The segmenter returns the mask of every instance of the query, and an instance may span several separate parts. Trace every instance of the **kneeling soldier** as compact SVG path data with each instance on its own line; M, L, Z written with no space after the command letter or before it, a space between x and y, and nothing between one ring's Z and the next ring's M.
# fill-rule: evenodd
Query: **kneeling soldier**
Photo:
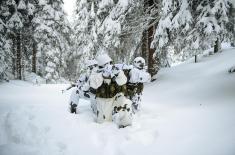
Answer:
M125 90L126 86L125 85L127 81L127 79L123 71L116 68L112 65L112 60L108 55L104 54L97 57L98 64L99 66L99 70L95 73L91 74L90 79L90 86L95 89L96 89L96 94L97 114L97 121L98 123L102 123L106 121L112 121L113 119L114 109L115 105L116 107L120 105L121 107L120 101L117 97L117 94L123 94ZM122 126L122 124L118 124L118 126Z
M125 71L126 76L127 74L128 80L128 81L126 85L127 87L127 94L128 98L132 101L132 108L134 112L136 112L140 110L141 102L142 98L142 94L145 82L150 82L151 78L150 74L145 70L145 60L141 57L137 57L134 59L133 68Z

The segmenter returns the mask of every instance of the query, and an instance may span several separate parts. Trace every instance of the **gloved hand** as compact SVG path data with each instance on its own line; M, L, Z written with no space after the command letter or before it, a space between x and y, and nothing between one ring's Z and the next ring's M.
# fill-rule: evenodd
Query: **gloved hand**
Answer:
M115 77L118 76L119 72L120 72L119 68L118 68L114 66L112 68L112 77L115 76Z
M106 78L111 78L112 72L112 65L109 64L105 66L103 70L103 74L102 75Z
M90 87L88 82L84 83L80 89L80 90L84 91L88 91Z

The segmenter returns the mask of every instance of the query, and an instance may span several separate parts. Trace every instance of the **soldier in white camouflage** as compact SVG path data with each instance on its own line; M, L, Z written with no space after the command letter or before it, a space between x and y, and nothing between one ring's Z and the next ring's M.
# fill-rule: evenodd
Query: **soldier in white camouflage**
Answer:
M142 97L142 93L144 88L144 83L149 82L151 81L151 77L149 73L146 71L145 66L145 62L144 58L140 57L136 57L134 60L133 67L130 69L128 69L124 70L125 74L128 78L127 85L126 83L127 91L126 95L132 102L132 108L134 113L135 113L140 110L141 106Z
M126 89L126 85L127 79L123 71L118 69L112 63L112 59L106 54L104 54L97 57L98 64L99 66L99 70L95 73L91 74L89 81L90 81L90 86L95 89L96 89L97 119L97 123L102 123L108 121L113 121L120 127L124 127L132 124L132 116L127 113L131 113L131 101L124 96Z
M69 105L69 109L71 113L78 113L78 107L79 101L81 98L90 100L91 104L91 107L94 112L96 111L96 107L94 101L95 95L95 90L91 88L90 89L89 82L89 76L90 76L92 72L96 72L98 67L97 66L97 61L95 60L87 60L86 62L86 66L87 68L86 73L80 75L79 79L77 80L76 84L72 84L71 88L73 86L74 86L74 90L73 88L70 98Z

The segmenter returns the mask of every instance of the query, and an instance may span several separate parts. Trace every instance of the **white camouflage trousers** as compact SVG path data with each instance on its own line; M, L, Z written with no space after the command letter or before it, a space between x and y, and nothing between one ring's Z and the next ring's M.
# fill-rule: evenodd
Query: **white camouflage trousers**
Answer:
M134 113L135 113L139 111L140 111L141 107L142 98L142 94L137 94L137 93L132 97L130 97L130 99L132 102L132 109Z
M97 114L96 112L97 120L98 123L102 123L108 121L112 121L112 114L113 106L114 98L96 98Z
M108 121L112 121L120 127L123 127L128 126L132 124L132 117L133 119L132 110L132 102L123 95L119 95L112 98L107 98L109 99L103 98L96 98L97 110L97 121L98 123L102 123Z

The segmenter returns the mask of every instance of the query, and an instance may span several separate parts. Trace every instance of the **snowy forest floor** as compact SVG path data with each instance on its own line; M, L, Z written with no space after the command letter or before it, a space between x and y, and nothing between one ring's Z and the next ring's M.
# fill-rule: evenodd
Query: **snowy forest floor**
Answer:
M70 91L63 94L60 92L68 85L42 85L38 86L22 81L11 81L7 83L0 84L0 155L45 155L49 154L56 155L92 155L96 154L105 155L198 155L235 155L235 73L228 74L228 69L235 64L235 48L232 49L226 49L221 53L206 57L202 57L198 63L188 62L171 68L163 69L160 71L155 82L146 85L143 97L142 111L135 116L133 126L122 129L118 129L115 124L111 123L97 124L94 120L90 107L89 102L84 100L80 105L80 113L76 115L68 113L68 102Z

